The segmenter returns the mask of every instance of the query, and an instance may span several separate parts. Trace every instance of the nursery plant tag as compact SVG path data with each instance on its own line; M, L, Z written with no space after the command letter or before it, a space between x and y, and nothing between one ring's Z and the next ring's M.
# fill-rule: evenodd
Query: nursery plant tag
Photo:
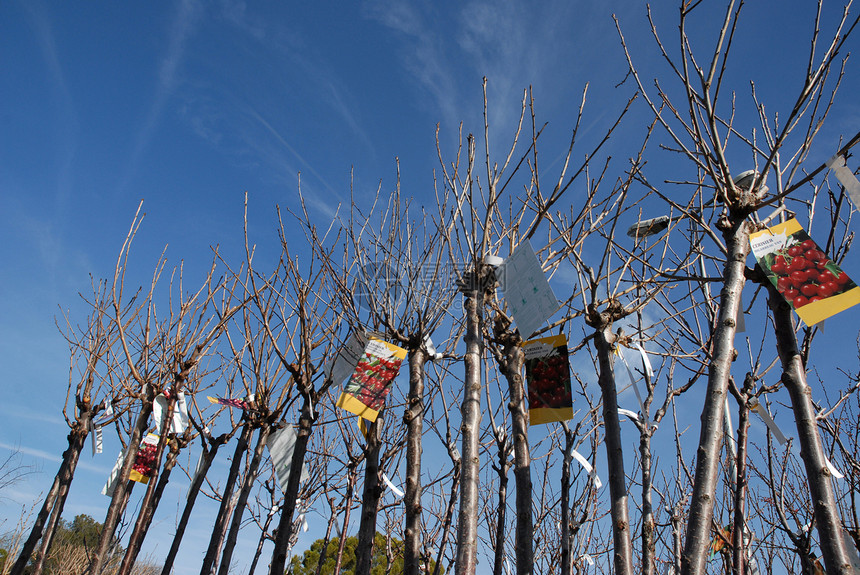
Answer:
M394 345L372 337L368 343L361 358L338 400L336 405L346 410L370 421L375 421L384 404L385 399L406 355L406 350Z
M118 479L124 459L124 450L121 450L118 456L114 466L106 482L101 491L102 494L112 498Z
M282 491L286 491L290 475L291 467L295 444L297 436L295 429L291 426L287 426L270 434L267 439L266 443L277 478ZM303 463L300 481L305 481L309 476L306 466Z
M560 306L548 282L530 242L527 240L520 243L510 256L498 268L496 272L505 295L505 302L513 316L521 336L525 339L533 333L554 314Z
M847 166L845 158L841 155L837 155L827 161L827 166L831 168L839 181L841 183L850 199L856 209L860 209L860 183L852 171Z
M542 424L573 419L573 414L569 360L565 335L557 335L523 342L522 346L524 352L528 397L530 425Z
M142 441L135 458L134 464L129 476L130 480L145 484L148 483L157 466L157 462L155 458L159 436L151 433L149 433Z
M182 434L188 426L188 413L184 393L179 391L170 420L170 433ZM153 419L156 426L156 430L160 433L164 412L167 408L169 401L164 394L160 394L153 400Z
M806 325L812 326L860 302L860 289L837 264L828 258L794 218L786 222L750 235L750 243L752 251L762 269L779 292L792 307Z

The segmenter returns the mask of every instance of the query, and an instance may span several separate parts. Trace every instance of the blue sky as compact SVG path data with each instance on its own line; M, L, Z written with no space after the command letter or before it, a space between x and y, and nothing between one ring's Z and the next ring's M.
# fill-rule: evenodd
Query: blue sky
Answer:
M395 158L399 158L404 192L433 205L433 171L438 164L434 135L438 123L443 144L451 150L461 121L467 131L482 131L481 78L488 77L493 145L505 145L515 125L524 88L533 86L540 123L549 121L544 144L550 166L564 153L585 84L590 83L583 133L604 131L630 95L630 84L618 87L627 72L611 13L617 14L647 78L663 72L647 30L644 4L633 0L602 2L397 2L390 0L351 3L245 2L67 3L12 1L0 3L0 247L4 271L0 292L0 357L3 363L0 447L16 446L43 470L0 504L4 516L16 515L20 502L44 489L64 448L66 429L60 418L68 375L68 351L53 322L61 307L83 320L77 293L88 291L91 277L109 277L132 216L141 198L147 215L133 253L139 276L146 277L166 243L170 265L185 260L191 271L209 263L209 246L218 244L227 255L241 252L243 194L249 193L251 229L261 243L275 242L275 204L295 208L298 175L313 216L324 222L349 195L351 172L357 202L368 201L379 187L394 188ZM779 108L797 83L812 15L806 1L781 2L781 12L762 6L748 6L749 22L739 35L732 87L748 100L749 79L755 77L760 98ZM66 514L88 513L101 520L106 503L85 494L86 484L100 486L116 453L108 443L104 454L92 460L86 453ZM834 145L840 134L857 132L860 79L849 71L834 116L818 140ZM655 14L673 41L677 8ZM609 145L620 154L633 153L622 137ZM815 165L833 152L822 148L811 155ZM851 321L835 320L837 331ZM640 106L633 117L647 118Z

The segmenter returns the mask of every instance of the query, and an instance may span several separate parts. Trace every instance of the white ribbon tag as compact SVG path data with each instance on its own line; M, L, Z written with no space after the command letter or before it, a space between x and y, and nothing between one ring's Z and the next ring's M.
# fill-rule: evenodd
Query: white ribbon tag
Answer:
M102 427L95 428L94 441L94 454L99 454L103 452L103 432Z
M757 398L751 398L750 402L753 408L758 414L770 430L778 442L782 445L786 444L787 439L781 431L764 406Z
M598 489L602 488L602 483L600 479L590 463L590 462L575 449L572 450L572 455L580 464L593 479L596 487Z
M645 407L638 388L634 374L622 352L620 355L621 360L624 364L626 368L628 376L630 380L630 384L635 394L640 407L641 412L645 418L645 424L646 428L650 427L650 420L647 416ZM650 366L650 364L646 360L646 366Z
M588 554L584 554L582 557L589 565L593 567L595 563L592 557Z
M845 158L840 155L836 155L827 162L827 166L831 168L839 181L843 186L855 208L860 209L860 182L849 168L847 167Z
M395 495L400 498L404 498L404 492L394 485L384 472L382 478L384 482Z
M619 408L618 411L619 415L623 415L627 417L636 422L638 422L641 420L638 414L630 410L622 408Z
M825 455L825 463L832 476L838 479L844 479L844 475L832 464Z

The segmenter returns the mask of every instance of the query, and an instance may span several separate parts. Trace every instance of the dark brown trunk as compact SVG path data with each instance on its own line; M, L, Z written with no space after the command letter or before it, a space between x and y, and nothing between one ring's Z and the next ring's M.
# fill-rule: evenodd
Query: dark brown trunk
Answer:
M509 410L511 414L514 452L514 476L516 488L516 534L515 538L516 570L517 575L528 575L532 574L534 561L533 544L534 536L532 506L532 483L530 471L530 453L528 441L528 428L529 424L524 399L523 369L525 360L520 337L512 337L504 346L505 376L509 386Z
M744 217L734 215L730 221L724 222L723 231L728 255L724 268L719 310L712 340L712 352L704 404L701 417L700 439L697 451L696 464L681 570L682 575L705 575L706 567L720 461L720 450L723 443L723 416L731 365L734 355L734 340L744 281L745 262L749 251L749 230Z
M205 479L207 473L222 443L218 442L213 442L210 449L204 448L204 452L202 458L202 463L191 484L184 509L179 521L170 549L165 560L161 575L170 575L182 540L184 536L192 510Z
M139 552L164 488L169 478L170 471L163 474L160 472L162 455L168 439L172 417L172 413L176 403L176 396L174 393L167 403L167 407L160 423L161 434L156 449L154 469L147 485L147 489L140 504L140 510L134 527L127 544L127 548L119 568L117 575L129 575ZM172 462L175 463L175 456Z
M510 466L508 461L509 453L508 443L506 438L502 438L500 442L497 438L497 443L499 451L498 460L498 466L493 466L497 472L499 484L497 495L497 502L496 525L494 544L494 558L493 575L502 575L504 566L507 498L508 473Z
M19 555L17 560L10 573L16 575L22 575L36 545L41 537L42 541L31 572L35 575L41 574L42 569L59 522L79 458L88 434L89 424L92 417L92 412L85 412L74 425L68 436L69 446L63 455L63 460L47 497L40 511L32 530ZM50 512L50 518L46 525L45 520Z
M270 430L270 426L267 422L260 429L256 446L241 486L239 492L231 523L220 562L219 575L227 575L231 566L233 553L249 496L257 476L257 470L259 466Z
M304 461L313 426L314 419L311 413L311 404L307 395L305 395L298 426L296 440L294 446L290 470L290 475L284 497L284 502L275 535L273 552L270 569L270 575L283 575L286 565L289 543L292 536L292 524L299 492Z
M125 456L108 509L96 549L90 559L90 575L101 575L110 550L114 544L114 536L120 519L125 511L132 482L128 479L145 432L148 427L155 393L152 385L146 384L147 392L142 402L141 409L132 432L126 451Z
M561 527L561 560L560 571L561 575L573 575L573 560L571 547L570 526L571 521L570 514L570 496L572 452L574 448L574 436L570 429L565 424L565 443L563 455L561 474L561 497L560 501Z
M749 410L746 405L742 404L739 409L738 438L737 445L736 472L737 476L735 494L733 530L733 560L732 571L733 575L745 575L747 562L745 534L746 530L745 508L747 481L747 467L746 463L747 451L747 440L749 424ZM748 393L752 389L746 386L743 393Z
M624 468L619 415L618 410L616 386L611 358L612 351L611 344L611 326L604 326L595 331L595 341L599 363L599 382L602 394L603 413L611 505L610 512L612 521L613 543L613 558L614 572L618 575L633 575L632 547L629 520L628 497Z
M200 575L212 575L228 524L235 486L238 479L243 456L247 450L253 430L250 422L246 421L237 442L231 465L221 498L219 509L206 553L203 560Z
M422 493L421 470L423 423L424 367L426 356L421 348L409 352L409 391L404 421L407 427L406 450L406 474L404 504L405 508L404 541L404 558L403 571L404 575L419 575L421 548L421 520L422 510L421 499Z
M461 430L462 452L460 500L457 536L456 575L474 575L477 563L478 521L478 509L480 482L480 450L479 441L481 433L481 364L483 352L482 332L483 312L482 294L480 290L467 290L464 295L464 305L466 326L464 338L466 349L464 360L465 371Z
M804 463L814 512L816 528L819 532L822 557L828 574L848 575L853 572L850 558L845 549L841 520L830 480L831 476L818 432L816 414L811 397L811 389L808 385L804 366L798 348L790 308L774 288L769 286L769 303L773 313L778 352L782 362L783 371L782 380L790 395L798 432L801 457Z
M368 435L368 442L365 459L365 476L362 500L361 513L356 550L356 575L369 575L371 567L376 530L378 509L382 491L380 484L381 468L380 470L381 433L383 422L383 413L380 413L377 419L373 424Z

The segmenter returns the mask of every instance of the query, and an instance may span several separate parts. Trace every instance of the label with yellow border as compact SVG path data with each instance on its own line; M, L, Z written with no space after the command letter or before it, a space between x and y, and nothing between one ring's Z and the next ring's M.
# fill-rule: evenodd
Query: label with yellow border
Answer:
M384 404L387 395L394 380L407 353L404 349L384 341L371 337L366 346L364 352L349 380L345 385L342 393L337 401L336 405L371 422L375 421Z
M860 303L860 289L836 263L829 259L794 218L781 224L750 234L751 249L759 265L779 292L792 307L804 323L811 326Z
M568 349L565 335L556 335L523 342L522 345L525 356L525 365L528 395L530 425L535 425L568 420L573 418L573 407Z

